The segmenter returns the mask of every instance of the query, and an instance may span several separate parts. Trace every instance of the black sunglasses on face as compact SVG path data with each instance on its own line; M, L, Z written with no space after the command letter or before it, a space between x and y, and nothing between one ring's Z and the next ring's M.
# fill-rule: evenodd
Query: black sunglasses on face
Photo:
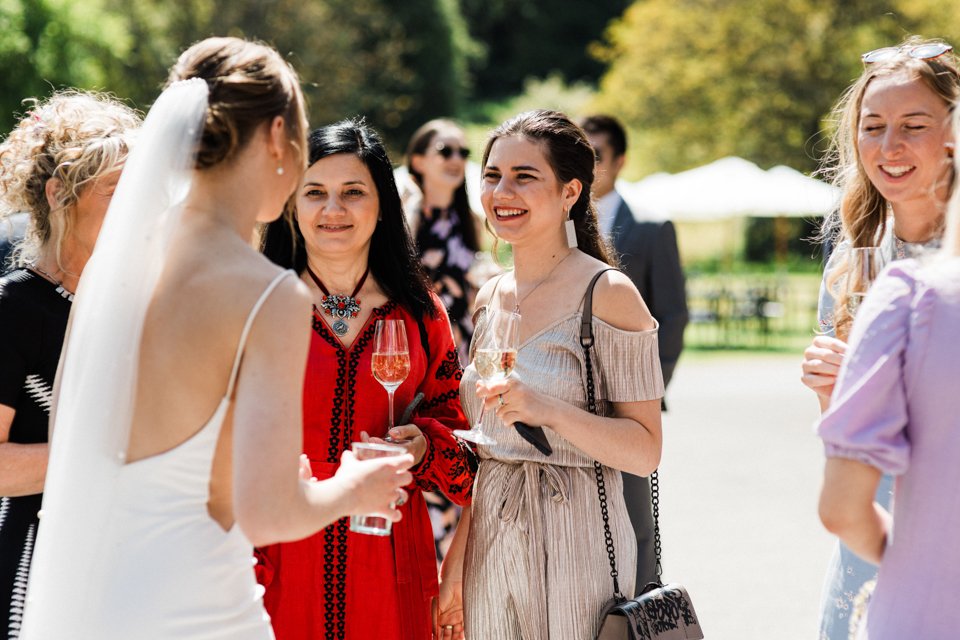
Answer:
M447 146L442 143L438 143L435 148L440 155L445 159L450 159L455 154L459 154L460 157L465 160L469 157L471 150L466 147L457 147Z

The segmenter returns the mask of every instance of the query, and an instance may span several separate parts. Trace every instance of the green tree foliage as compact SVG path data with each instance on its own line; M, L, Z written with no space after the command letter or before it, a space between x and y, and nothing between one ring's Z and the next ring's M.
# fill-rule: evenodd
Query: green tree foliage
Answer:
M310 104L311 122L317 126L351 115L364 115L385 134L394 149L405 146L407 137L426 119L456 113L466 89L466 57L470 45L455 0L406 0L403 4L386 0L325 0L319 3L294 0L249 1L216 0L207 34L232 32L266 40L290 56L301 75Z
M483 43L484 55L474 59L473 71L475 91L474 95L483 100L516 95L524 89L524 81L531 76L543 78L556 73L567 82L586 81L594 84L603 72L603 64L587 55L588 44L600 37L606 24L629 6L629 0L564 0L560 2L532 2L528 0L459 0L472 36Z
M910 32L949 39L960 32L956 3L933 0L639 0L609 27L604 41L593 52L608 64L595 107L621 116L634 134L634 173L683 170L727 155L740 155L765 166L783 163L800 169L814 169L823 146L825 118L842 92L862 71L859 53L898 42Z
M14 106L22 97L49 93L49 86L69 85L110 90L146 109L155 98L176 55L192 43L210 35L231 35L260 39L277 47L295 65L302 77L314 126L354 115L364 115L383 132L394 149L405 147L407 136L426 119L456 114L468 89L468 58L478 50L469 36L457 0L309 0L43 0L0 0L0 60L14 73L0 80L3 98ZM29 55L31 65L18 64L24 55ZM12 110L3 102L5 113Z
M85 0L79 3L68 0L0 0L0 77L0 131L9 131L25 110L23 100L28 97L48 95L52 89L74 86L103 89L116 86L122 75L121 62L129 51L131 41L126 32L122 20L106 11L102 0Z

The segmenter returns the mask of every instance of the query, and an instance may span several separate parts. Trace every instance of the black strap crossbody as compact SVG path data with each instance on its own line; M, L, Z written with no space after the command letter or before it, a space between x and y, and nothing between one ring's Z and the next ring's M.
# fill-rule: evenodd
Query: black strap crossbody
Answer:
M613 597L601 615L600 627L597 640L700 640L704 637L686 588L674 583L664 585L662 581L661 542L659 523L659 482L656 470L650 477L651 497L654 523L657 581L646 585L639 596L632 599L625 598L620 589L613 538L610 526L605 483L601 464L595 460L594 466L604 531L605 542L613 585ZM604 272L616 269L603 269L593 277L585 294L581 319L580 343L583 350L586 373L586 392L589 412L598 415L597 410L592 358L592 348L594 344L592 302L594 286Z

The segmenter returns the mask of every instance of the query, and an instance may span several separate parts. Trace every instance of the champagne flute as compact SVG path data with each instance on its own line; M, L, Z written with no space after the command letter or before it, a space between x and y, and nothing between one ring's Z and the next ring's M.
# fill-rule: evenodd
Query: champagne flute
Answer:
M879 274L880 268L881 254L878 247L860 247L850 249L849 260L849 268L847 272L846 289L850 302L850 309L851 315L855 315L863 299Z
M478 374L484 381L489 382L505 379L512 372L516 361L519 338L519 330L520 314L500 310L494 311L487 310L484 325L475 338L476 342L473 363ZM482 423L485 405L481 405L480 415L471 430L455 430L453 434L465 440L484 445L494 445L497 441L482 431Z
M410 357L405 329L402 319L387 319L377 320L375 328L374 349L371 365L373 375L388 393L389 415L389 422L388 431L394 427L394 395L396 390L407 377L410 370Z

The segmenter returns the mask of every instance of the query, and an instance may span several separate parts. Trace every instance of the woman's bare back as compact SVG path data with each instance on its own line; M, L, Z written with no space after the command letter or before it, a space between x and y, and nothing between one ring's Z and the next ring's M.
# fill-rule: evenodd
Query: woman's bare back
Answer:
M130 463L172 450L196 434L208 424L225 395L244 324L258 299L280 270L253 251L232 230L214 227L202 221L186 221L173 240L174 245L146 316L141 347L137 393L127 459ZM225 530L233 524L231 447L233 415L232 404L226 415L219 439L211 473L209 512Z

